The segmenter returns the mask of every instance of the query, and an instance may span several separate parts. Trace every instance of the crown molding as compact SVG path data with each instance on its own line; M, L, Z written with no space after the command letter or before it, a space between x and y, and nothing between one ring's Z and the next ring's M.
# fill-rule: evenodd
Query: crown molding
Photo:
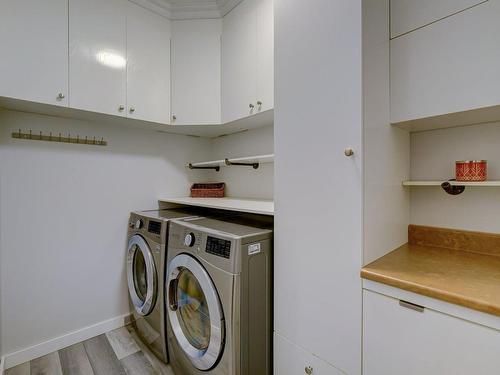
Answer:
M146 8L165 17L173 20L178 19L186 19L221 18L232 10L236 6L243 0L209 0L211 1L194 0L181 3L183 4L178 3L174 0L130 0L130 1Z

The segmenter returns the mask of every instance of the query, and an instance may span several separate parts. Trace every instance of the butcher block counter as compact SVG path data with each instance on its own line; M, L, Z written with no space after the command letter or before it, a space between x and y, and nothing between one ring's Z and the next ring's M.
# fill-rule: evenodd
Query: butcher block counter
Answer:
M495 234L410 225L408 232L408 243L367 265L361 271L362 278L378 282L423 295L491 314L500 316L500 235Z

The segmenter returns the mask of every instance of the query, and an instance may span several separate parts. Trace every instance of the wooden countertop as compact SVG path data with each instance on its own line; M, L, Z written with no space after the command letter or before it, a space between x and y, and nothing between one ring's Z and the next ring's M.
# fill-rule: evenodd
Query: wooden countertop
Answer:
M500 256L433 246L409 243L402 246L364 267L361 271L362 278L379 282L402 289L456 304L480 311L500 316ZM410 233L409 239L423 237ZM478 232L469 232L476 236ZM440 229L440 236L444 231Z

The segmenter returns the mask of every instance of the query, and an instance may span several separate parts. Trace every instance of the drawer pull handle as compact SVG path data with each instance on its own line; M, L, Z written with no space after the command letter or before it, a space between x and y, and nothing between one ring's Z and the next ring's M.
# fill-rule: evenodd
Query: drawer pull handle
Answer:
M404 307L415 311L423 313L425 308L422 306L411 303L406 301L400 300L399 301L399 305L402 307Z

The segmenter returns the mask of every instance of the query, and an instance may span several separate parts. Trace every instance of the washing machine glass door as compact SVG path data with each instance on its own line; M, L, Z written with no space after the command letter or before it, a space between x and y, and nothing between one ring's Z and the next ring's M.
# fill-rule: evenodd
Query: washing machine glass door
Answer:
M153 255L146 241L139 235L133 235L128 242L127 261L127 276L129 293L133 304L137 313L144 316L149 314L153 309L156 301L157 293L157 274Z
M216 288L204 267L194 258L185 254L180 254L171 261L168 270L166 288L169 318L172 329L179 345L195 367L201 370L209 370L216 364L222 353L224 336L224 322L222 309Z

